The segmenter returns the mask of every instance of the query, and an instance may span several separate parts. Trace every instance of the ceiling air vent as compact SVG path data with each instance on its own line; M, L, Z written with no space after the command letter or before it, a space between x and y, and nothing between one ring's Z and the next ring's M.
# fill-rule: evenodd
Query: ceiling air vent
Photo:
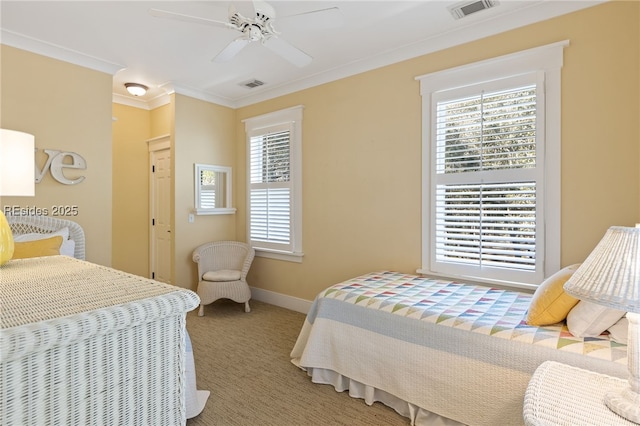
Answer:
M254 79L240 83L241 86L244 86L248 88L253 88L258 87L265 84L264 82L256 79Z
M498 5L498 1L494 0L477 0L473 1L469 1L457 4L448 8L455 19L460 19L467 16L472 14Z

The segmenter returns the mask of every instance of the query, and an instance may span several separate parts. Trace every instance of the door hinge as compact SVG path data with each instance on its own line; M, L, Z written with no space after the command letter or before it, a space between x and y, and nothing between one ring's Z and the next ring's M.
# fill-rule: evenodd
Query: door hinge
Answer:
M155 173L155 165L152 165L152 173Z
M153 279L155 279L155 272L152 272L151 277Z
M152 226L155 226L155 218L152 218Z

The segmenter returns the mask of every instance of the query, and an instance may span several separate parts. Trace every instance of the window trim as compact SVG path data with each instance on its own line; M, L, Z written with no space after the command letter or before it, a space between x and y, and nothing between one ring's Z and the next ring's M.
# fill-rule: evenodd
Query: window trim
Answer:
M302 247L302 131L303 105L296 106L241 120L245 125L245 136L247 153L250 153L251 137L259 134L263 130L282 125L290 125L292 130L290 136L290 171L291 193L291 251L286 251L254 246L257 256L294 262L300 263L304 254ZM247 172L247 189L246 193L247 213L246 217L247 237L251 244L251 175L251 156L247 155L246 164Z
M424 275L439 276L431 267L432 224L431 217L432 208L431 171L432 141L432 93L469 85L537 72L543 76L544 128L544 190L543 208L544 214L544 222L540 224L540 231L544 233L545 245L543 249L542 273L546 278L560 269L561 241L560 227L561 223L561 144L561 93L560 88L564 49L570 42L566 40L515 53L416 77L419 82L422 101L422 265L416 272ZM462 279L519 288L535 288L537 284L516 282L475 276L459 275L450 275L446 278Z

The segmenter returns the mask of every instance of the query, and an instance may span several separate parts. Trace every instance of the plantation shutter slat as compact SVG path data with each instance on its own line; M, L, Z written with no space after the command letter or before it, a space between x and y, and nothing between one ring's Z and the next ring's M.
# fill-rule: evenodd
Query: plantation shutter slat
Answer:
M528 270L535 269L535 183L529 182L510 186L504 185L448 185L438 186L436 190L436 256L438 261L460 262L480 266L497 266Z
M535 144L536 110L535 93L536 89L534 85L510 90L487 94L483 93L476 96L439 102L436 107L436 136L437 140L436 167L438 173L459 173L482 170L535 167L536 149Z
M216 208L216 192L215 188L210 189L206 186L202 186L200 193L200 207L204 209L211 209Z

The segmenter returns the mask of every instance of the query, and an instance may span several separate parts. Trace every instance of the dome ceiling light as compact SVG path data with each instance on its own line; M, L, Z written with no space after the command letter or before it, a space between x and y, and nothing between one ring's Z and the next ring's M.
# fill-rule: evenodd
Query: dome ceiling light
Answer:
M128 93L134 96L141 96L145 95L148 89L148 87L144 85L137 83L126 83L123 85L127 88Z

